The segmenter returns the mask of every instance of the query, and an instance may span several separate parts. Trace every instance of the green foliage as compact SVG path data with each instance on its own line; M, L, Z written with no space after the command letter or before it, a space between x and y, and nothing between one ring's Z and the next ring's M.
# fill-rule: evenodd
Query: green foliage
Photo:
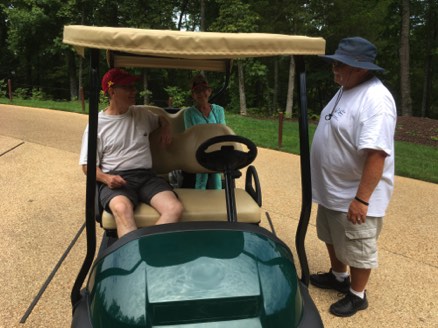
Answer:
M40 90L36 88L32 88L31 95L31 99L34 100L48 100L49 98Z
M260 19L259 15L254 11L252 9L250 4L243 3L239 0L216 0L220 7L219 15L214 22L210 27L210 31L231 32L253 32L257 31L257 23Z
M7 89L7 81L5 80L0 80L0 98L5 97L7 97L8 90Z
M107 107L109 104L109 98L107 94L102 90L100 90L99 95L99 104L105 107Z
M145 103L149 103L149 99L150 99L153 93L152 92L152 91L145 89L147 90L143 90L139 92L139 96L145 100Z
M219 5L219 15L210 26L209 30L214 31L234 33L241 32L258 32L258 22L262 19L259 15L249 3L243 3L238 0L227 1L225 0L216 0ZM261 81L266 81L266 67L256 59L251 60L240 60L244 68L245 84L245 88L252 90L256 84ZM238 112L240 111L240 99L237 73L232 78L232 84L234 87L229 89L230 101L231 108ZM248 106L258 105L257 101L247 95L254 94L250 92L246 92ZM264 94L263 96L256 99L265 99ZM238 65L235 62L235 67Z
M58 99L69 99L78 94L77 87L79 78L87 91L88 77L88 60L83 61L83 70L78 72L79 60L70 47L62 43L63 26L69 24L80 24L102 26L119 26L162 29L176 29L180 18L184 29L199 30L201 18L198 1L162 0L158 1L136 0L17 0L0 3L0 79L13 79L13 86L23 89L38 89L42 94L37 96ZM239 32L262 32L292 34L324 37L327 42L327 52L332 54L341 38L356 35L366 37L378 46L378 64L387 70L379 76L392 92L399 103L400 68L398 59L400 20L400 1L396 0L335 0L331 1L319 0L296 1L276 0L213 0L205 2L205 26L208 31ZM411 31L410 36L411 58L410 76L414 114L438 118L438 98L432 96L438 93L438 63L437 57L438 4L436 0L414 0L409 2L411 10ZM268 58L244 61L245 88L248 108L259 108L268 114L285 108L288 79L288 61L280 58L278 80L274 80L274 59ZM311 57L307 59L309 105L317 115L336 89L329 66L316 57ZM149 88L155 97L152 101L164 101L167 95L164 89L168 84L185 90L191 73L167 73L162 70L152 73L148 70ZM235 75L233 73L231 87L222 105L228 109L239 112L239 93ZM425 72L431 72L430 86L425 86ZM33 96L33 92L19 92L24 97ZM102 57L101 72L108 68ZM273 103L273 94L278 94L277 104ZM429 103L424 104L425 94L429 96ZM426 68L427 59L432 64Z
M13 93L13 97L15 98L22 99L28 99L29 97L29 89L23 88L16 88Z
M184 90L176 86L169 86L165 88L165 90L168 94L171 99L172 97L172 103L173 107L180 108L184 106L187 98L189 94L187 90Z
M50 96L46 95L43 91L37 88L16 88L13 92L13 98L24 100L30 99L28 100L43 101L50 100Z

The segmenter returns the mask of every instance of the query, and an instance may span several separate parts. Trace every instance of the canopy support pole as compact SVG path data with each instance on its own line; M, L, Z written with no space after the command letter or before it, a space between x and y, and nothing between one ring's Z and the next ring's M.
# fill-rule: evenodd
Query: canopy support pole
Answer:
M230 79L231 73L231 60L228 60L226 63L226 67L225 78L224 82L221 88L217 93L210 97L209 102L212 103L216 98L220 96L225 92L228 87Z
M296 79L298 87L299 99L299 125L300 147L301 180L302 188L302 202L300 218L296 233L295 244L301 268L301 280L307 287L309 284L310 275L305 246L305 239L310 218L312 202L311 175L310 164L310 152L309 141L308 120L307 105L305 64L303 56L294 56L296 64Z
M90 58L90 84L89 107L88 140L87 174L86 189L86 224L87 252L83 264L72 289L71 296L71 300L74 312L75 307L82 298L80 291L93 262L96 249L96 234L95 211L96 183L96 160L97 138L98 116L99 93L100 89L99 64L99 49L91 49Z

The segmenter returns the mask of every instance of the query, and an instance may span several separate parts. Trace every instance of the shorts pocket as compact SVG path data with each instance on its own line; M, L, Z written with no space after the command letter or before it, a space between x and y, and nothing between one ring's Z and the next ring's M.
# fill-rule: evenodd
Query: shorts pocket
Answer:
M377 231L376 227L371 229L357 230L349 230L345 232L346 240L346 256L348 260L349 265L360 268L366 268L373 267L375 262L377 264L377 241L376 239Z
M347 239L352 240L358 240L363 239L374 238L375 237L377 233L377 229L373 228L374 229L358 230L348 230L345 232Z

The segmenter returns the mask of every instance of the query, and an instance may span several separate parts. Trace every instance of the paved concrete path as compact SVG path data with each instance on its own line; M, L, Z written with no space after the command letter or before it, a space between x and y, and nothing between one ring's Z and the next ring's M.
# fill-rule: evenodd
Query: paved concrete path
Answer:
M0 241L0 327L62 328L71 326L70 291L80 267L85 253L85 240L82 234L25 324L19 323L29 305L77 232L84 220L85 178L77 165L82 133L87 123L87 116L49 110L0 105L0 182L1 188L0 211L0 229L2 237ZM380 242L380 268L374 271L368 286L369 308L353 317L342 319L329 315L328 306L339 298L336 292L324 291L309 287L326 327L438 327L438 203L438 185L405 178L397 177L394 196L387 214ZM295 231L300 208L299 161L297 156L260 148L259 155L255 162L262 184L264 208L272 217L278 235L293 249ZM306 242L311 272L328 270L329 266L324 246L316 237L314 221L314 208Z

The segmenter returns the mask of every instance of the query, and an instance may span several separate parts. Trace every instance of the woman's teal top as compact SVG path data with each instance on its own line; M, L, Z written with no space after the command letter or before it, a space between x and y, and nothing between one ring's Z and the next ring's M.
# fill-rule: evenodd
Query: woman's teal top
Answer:
M210 113L209 113L208 117L204 116L196 107L191 107L186 109L184 113L184 118L185 128L187 129L195 125L202 124L226 124L224 108L216 104L212 104ZM197 173L196 176L196 180L195 189L207 189L207 187L210 189L222 189L221 174L215 173L211 174L205 173Z

